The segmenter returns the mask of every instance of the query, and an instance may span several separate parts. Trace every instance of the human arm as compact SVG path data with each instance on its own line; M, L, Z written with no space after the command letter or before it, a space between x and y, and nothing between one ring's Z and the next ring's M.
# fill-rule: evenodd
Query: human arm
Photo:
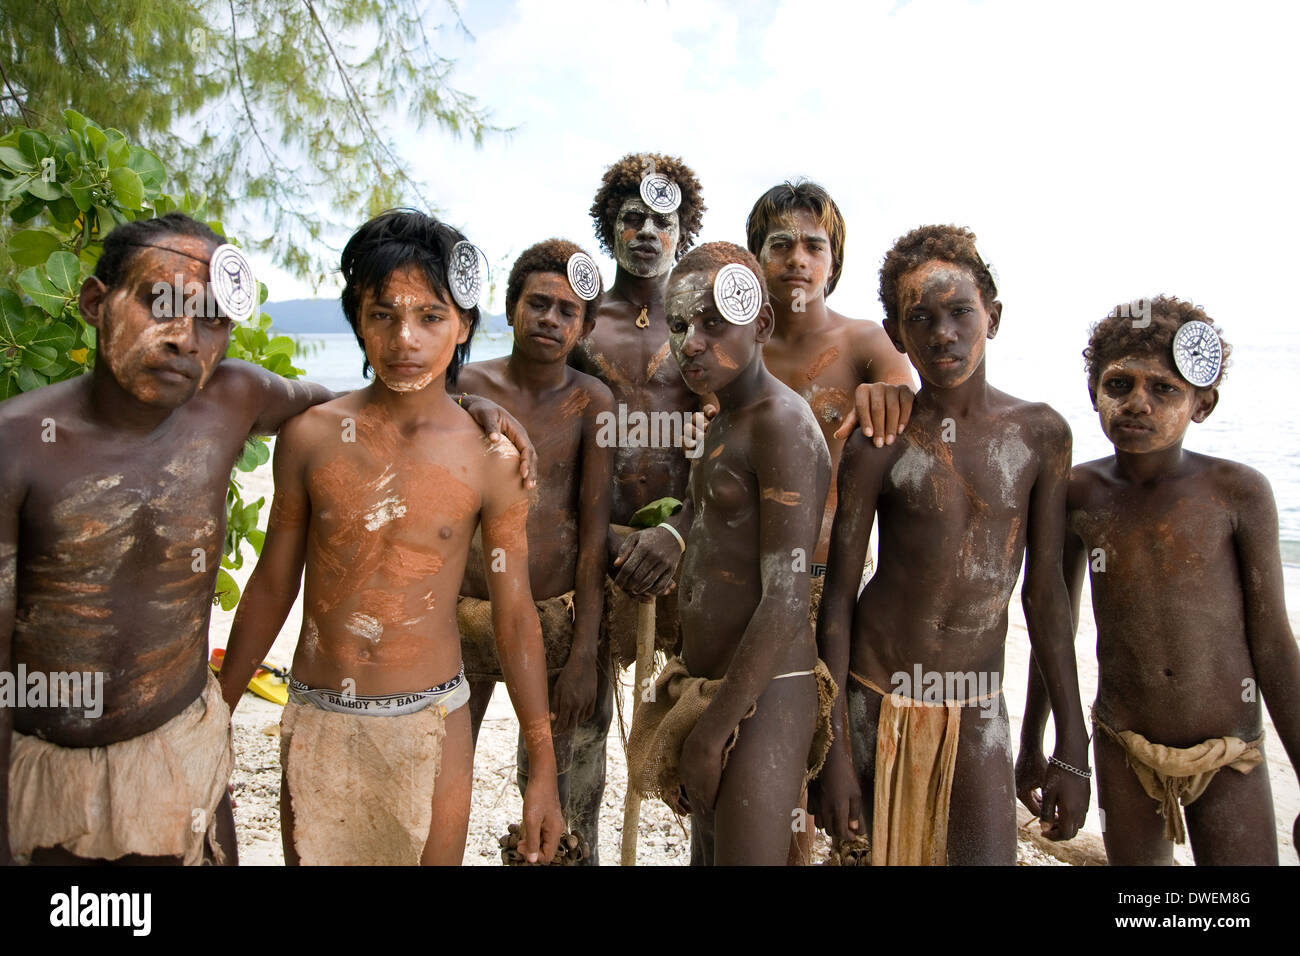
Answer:
M1082 716L1073 643L1070 603L1063 570L1066 510L1071 454L1071 437L1068 425L1057 413L1047 409L1036 430L1037 447L1042 449L1039 470L1030 493L1026 540L1026 570L1021 595L1034 660L1050 700L1056 735L1054 758L1080 770L1088 767L1088 740ZM1051 763L1044 774L1040 818L1043 835L1052 840L1070 840L1084 822L1090 798L1089 779Z
M905 355L895 348L883 329L873 323L864 323L854 331L851 343L854 367L860 370L861 383L855 388L854 405L834 434L836 439L845 439L860 422L863 434L878 447L893 443L897 435L901 435L910 417L915 395L914 379L911 366Z
M246 687L277 637L298 593L305 559L310 512L310 501L306 486L306 449L311 447L311 430L302 419L296 419L285 425L277 442L273 461L274 493L265 540L256 566L245 588L234 619L219 677L223 697L233 714Z
M711 808L716 800L726 743L776 675L789 668L791 649L801 640L812 643L808 617L809 581L807 555L814 553L821 509L829 486L829 456L823 437L800 400L791 395L789 407L777 403L756 413L750 437L741 437L740 446L746 448L756 484L758 533L758 563L762 587L761 597L732 654L719 687L683 745L680 775L692 808Z
M550 729L545 658L538 619L530 588L526 528L529 503L527 493L515 473L512 459L489 454L484 469L481 521L484 562L498 655L504 679L528 750L530 775L524 796L525 857L532 863L540 859L550 861L564 828L557 790L556 763Z
M6 461L0 462L0 673L10 674L14 672L12 656L12 639L15 619L17 594L16 582L19 518L24 493L17 470L17 456L5 456ZM14 712L12 707L0 706L0 866L14 864L10 849L8 812L10 751ZM13 447L8 435L5 447Z
M1252 469L1242 469L1238 488L1230 499L1239 502L1234 541L1240 572L1247 641L1260 692L1281 742L1296 772L1300 777L1300 653L1287 616L1278 535L1278 522L1276 505L1267 480ZM1300 832L1299 815L1293 825L1293 833Z
M518 473L526 488L531 489L536 486L537 462L536 452L522 424L501 406L487 398L466 392L457 392L449 382L446 391L457 398L458 402L494 444L502 436L512 444L519 453Z
M218 365L222 402L242 408L250 422L249 434L270 435L277 433L284 422L313 406L338 397L331 390L315 383L285 378L254 364L242 360L227 358Z
M582 435L578 527L578 554L574 586L575 621L573 642L565 665L555 683L551 708L554 732L565 732L594 713L597 690L597 654L600 620L603 613L606 542L611 503L612 448L601 447L596 438L598 433L597 416L613 408L612 393L600 384L585 410Z
M1021 731L1021 739L1015 769L1017 795L1023 804L1037 816L1041 810L1041 791L1048 766L1042 748L1043 733L1051 710L1046 687L1037 666L1031 649L1029 660L1025 711ZM1081 539L1066 528L1063 563L1067 589L1070 598L1073 627L1072 634L1077 635L1082 587L1087 567L1085 546Z
M673 589L675 576L693 520L693 503L688 494L679 511L654 527L634 531L626 536L619 545L613 565L618 570L613 583L630 595L636 596L667 594ZM676 531L676 535L661 526L669 525ZM615 536L610 542L611 549L617 541Z
M892 456L876 451L865 436L851 433L842 452L837 479L837 505L829 545L827 571L817 624L818 652L836 682L837 694L831 713L833 741L820 774L809 786L809 808L818 822L837 842L864 835L860 788L853 765L846 711L846 689L851 658L853 619L863 567L869 544L882 478Z

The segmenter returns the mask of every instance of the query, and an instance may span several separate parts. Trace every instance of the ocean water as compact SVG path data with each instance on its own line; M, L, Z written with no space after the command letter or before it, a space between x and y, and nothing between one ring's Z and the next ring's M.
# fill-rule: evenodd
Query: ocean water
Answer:
M1288 565L1288 582L1300 580L1300 421L1293 412L1295 398L1289 387L1300 370L1300 333L1278 335L1266 346L1235 343L1230 365L1222 387L1219 405L1205 423L1191 425L1183 446L1190 450L1247 463L1267 476L1277 502L1283 561ZM1066 418L1073 431L1073 460L1078 463L1113 453L1089 401L1081 356L1082 341L1029 347L999 338L988 345L987 378L996 387L1025 399L1048 402ZM309 351L295 362L307 371L306 377L339 391L365 386L361 373L362 353L353 335L345 333L295 336ZM472 362L508 354L512 339L504 335L479 335L471 346Z

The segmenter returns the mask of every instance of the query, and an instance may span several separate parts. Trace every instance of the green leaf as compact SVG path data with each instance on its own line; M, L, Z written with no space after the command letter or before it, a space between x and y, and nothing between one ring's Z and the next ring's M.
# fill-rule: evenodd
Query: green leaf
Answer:
M21 392L15 377L12 373L2 373L0 376L0 401L5 400Z
M682 507L682 502L672 497L664 497L651 502L644 506L632 515L628 522L631 527L646 528L653 527L663 523L669 517L677 513Z
M52 254L46 263L46 271L53 285L59 290L69 296L77 289L80 283L80 266L76 257L69 252L59 251Z
M64 304L68 297L60 293L47 276L36 267L25 269L18 277L18 284L32 299L35 304L52 317L56 317L62 312Z
M238 585L230 574L223 569L219 567L215 587L214 600L226 611L233 610L238 604L240 593Z
M30 391L48 384L47 378L26 365L22 365L15 370L15 377L20 390L24 392Z
M72 348L76 340L76 331L65 324L60 322L51 322L39 328L29 347L36 348L48 349L61 354Z
M62 196L49 204L49 213L54 221L63 225L71 225L76 219L79 211L76 202L69 196Z
M0 289L0 343L12 345L17 343L18 329L25 321L23 304L19 296L10 290L6 289Z
M36 170L35 164L29 161L19 149L9 146L0 146L0 164L15 172L30 173Z
M128 167L122 166L110 170L109 179L115 192L118 204L125 209L140 209L144 191L143 183L138 173Z
M67 184L68 192L80 211L85 212L89 211L93 203L92 195L93 189L93 183L88 173L83 172L76 181Z
M14 233L9 240L8 248L10 256L16 264L26 267L39 265L45 262L51 254L59 249L60 241L56 235L45 230L35 229L25 229Z
M256 554L260 555L264 544L265 536L265 532L255 529L248 532L247 539L252 546Z
M241 471L247 472L252 471L269 460L270 456L270 450L266 443L258 438L251 438L246 441L235 467ZM256 508L253 512L253 527L256 522Z
M268 356L279 353L292 357L295 350L295 343L293 339L287 336L280 335L271 339L265 348L265 352Z
M33 218L45 209L45 201L29 195L10 211L10 215L15 223L25 222Z
M85 116L74 110L70 109L64 109L63 114L66 125L70 130L80 133L86 129L87 125L87 120Z
M76 165L81 160L81 144L78 137L67 133L59 133L53 138L52 145L53 153L56 158L62 159L69 165Z
M130 148L128 143L121 137L110 142L106 150L106 158L110 168L127 166L130 154Z
M42 177L38 176L28 184L27 190L30 195L46 201L54 201L66 195L65 191L62 185L56 181L47 181Z
M138 173L146 188L160 188L166 177L165 168L157 156L143 147L135 146L130 148L130 154L127 165Z
M291 361L289 357L279 353L268 355L262 363L267 370L283 377L289 377L287 373L292 370Z
M24 157L28 159L34 168L38 166L42 158L51 155L52 149L50 141L44 134L35 130L25 129L20 132L19 139L19 148Z
M88 126L85 130L85 135L87 142L90 146L95 158L99 160L105 159L107 148L107 138L103 131L93 126Z

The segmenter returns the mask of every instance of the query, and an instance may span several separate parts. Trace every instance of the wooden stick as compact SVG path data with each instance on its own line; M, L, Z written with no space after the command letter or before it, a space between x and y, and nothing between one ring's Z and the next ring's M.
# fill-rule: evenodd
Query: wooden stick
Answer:
M638 605L637 622L637 653L634 674L633 720L640 705L647 681L653 678L656 631L656 599L652 597ZM625 796L623 828L621 843L621 865L634 867L636 860L641 795L632 787L630 778Z

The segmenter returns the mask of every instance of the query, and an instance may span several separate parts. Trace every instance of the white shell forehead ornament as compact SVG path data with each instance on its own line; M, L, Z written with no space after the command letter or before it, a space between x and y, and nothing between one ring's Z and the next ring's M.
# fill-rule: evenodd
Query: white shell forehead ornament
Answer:
M210 283L217 303L223 313L233 321L244 321L251 317L258 308L258 287L249 261L237 247L227 243L219 246L214 250L209 262Z
M681 200L681 189L675 182L662 174L652 172L643 177L640 184L640 197L653 212L667 215L679 208Z
M713 286L714 303L723 318L734 325L746 325L754 321L763 305L762 287L757 277L748 267L738 263L728 263L717 272Z
M1222 344L1213 327L1205 322L1194 320L1183 324L1175 334L1172 345L1174 363L1180 375L1192 385L1201 388L1211 386L1219 377L1223 363Z
M566 268L568 280L575 293L585 301L592 301L600 293L601 283L599 271L593 259L584 252L579 251L573 253L568 259Z
M446 270L451 293L457 305L463 310L468 310L477 306L482 288L482 274L480 258L486 258L479 248L465 239L454 244L449 255Z

